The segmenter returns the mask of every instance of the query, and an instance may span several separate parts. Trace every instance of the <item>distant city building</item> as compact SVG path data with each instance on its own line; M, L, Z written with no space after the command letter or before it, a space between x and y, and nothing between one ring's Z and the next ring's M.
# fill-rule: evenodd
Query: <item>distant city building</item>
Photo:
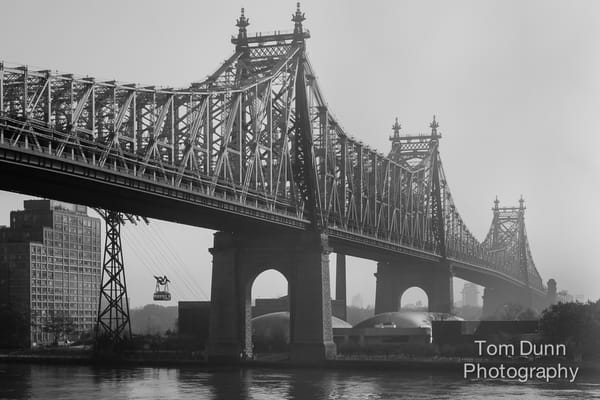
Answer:
M10 227L0 226L0 310L14 313L21 322L23 335L15 335L18 343L12 340L12 345L28 346L50 342L66 333L69 337L74 338L93 330L96 318L102 267L101 254L101 220L87 216L87 207L50 200L25 200L24 210L12 211L10 215ZM0 323L0 331L13 328ZM11 337L5 333L3 338Z
M466 306L475 307L479 305L479 290L477 285L469 282L466 282L463 287L462 294L462 306Z
M352 297L350 304L355 307L362 308L363 306L363 299L360 293L358 293Z
M573 302L575 300L574 299L573 295L572 295L565 290L564 290L557 292L557 300L560 304L560 302L565 303Z
M425 311L428 309L428 305L424 304L422 300L418 300L414 303L401 304L401 309L404 310L416 310Z

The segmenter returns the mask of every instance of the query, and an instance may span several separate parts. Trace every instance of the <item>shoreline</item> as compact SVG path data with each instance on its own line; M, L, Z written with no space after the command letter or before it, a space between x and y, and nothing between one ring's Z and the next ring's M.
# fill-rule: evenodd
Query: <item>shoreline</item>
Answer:
M501 365L519 367L554 366L558 364L580 367L580 375L600 374L600 362L575 362L568 360L559 359L527 361L522 360L466 358L462 359L414 359L409 358L395 359L343 359L327 360L316 362L296 362L288 360L274 361L265 360L211 361L196 359L181 359L153 357L134 358L130 357L95 357L93 353L85 354L18 354L2 353L0 357L0 363L14 363L37 364L72 366L77 365L114 368L132 367L165 368L193 368L202 370L237 369L251 369L255 368L270 369L299 369L314 368L332 370L375 370L427 372L457 372L462 377L464 363L474 362L487 366L494 366Z

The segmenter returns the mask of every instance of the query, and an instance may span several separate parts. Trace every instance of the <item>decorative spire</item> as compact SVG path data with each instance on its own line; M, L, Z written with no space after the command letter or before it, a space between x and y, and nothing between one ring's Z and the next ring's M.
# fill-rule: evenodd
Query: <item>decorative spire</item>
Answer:
M297 3L297 8L296 13L292 15L292 21L295 23L294 28L294 34L299 40L302 36L303 30L302 26L302 22L306 19L305 14L301 12L300 6L300 2Z
M241 8L241 13L240 18L236 20L236 25L239 29L238 36L238 42L236 47L237 49L244 48L248 47L247 36L247 31L246 29L249 24L249 19L245 17L244 8Z
M399 139L399 135L401 128L401 126L398 120L398 116L397 118L396 116L394 126L393 124L392 129L394 134L393 137L390 138L391 141Z
M521 194L519 201L519 207L522 211L524 208L524 200L522 195Z
M494 209L497 210L499 209L499 202L497 194L494 202Z
M439 126L439 124L437 123L435 115L433 115L433 120L430 125L431 131L431 136L433 137L437 137L437 129Z
M240 33L246 33L246 29L245 29L249 24L249 18L248 20L245 16L245 9L243 8L241 8L241 14L239 20L238 18L236 22L236 26L240 28Z
M396 116L394 125L392 127L393 132L393 136L390 136L389 139L392 143L392 148L389 155L392 159L397 161L401 150L401 141L400 134L401 126Z

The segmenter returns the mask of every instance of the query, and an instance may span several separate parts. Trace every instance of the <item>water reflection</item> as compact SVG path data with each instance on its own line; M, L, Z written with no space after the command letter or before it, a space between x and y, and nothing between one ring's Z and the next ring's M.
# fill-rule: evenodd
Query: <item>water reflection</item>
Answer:
M574 384L564 383L534 383L465 381L454 373L431 374L419 372L385 371L338 371L311 369L282 370L225 368L206 370L195 369L139 368L112 369L88 367L16 364L0 364L0 398L5 399L168 399L246 400L315 399L366 399L373 400L404 399L479 399L484 397L506 399L519 397L530 399L600 399L600 377L589 377Z
M31 367L27 365L23 368L13 368L16 367L23 367L19 365L10 365L0 364L0 398L12 399L23 398L29 398L31 390Z

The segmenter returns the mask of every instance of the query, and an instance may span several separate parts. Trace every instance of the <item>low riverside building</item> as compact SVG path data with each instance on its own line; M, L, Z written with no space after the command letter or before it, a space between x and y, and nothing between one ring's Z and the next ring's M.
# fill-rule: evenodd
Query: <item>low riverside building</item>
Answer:
M398 311L379 314L363 321L351 328L340 328L334 329L334 339L340 348L349 347L361 347L367 349L374 349L384 346L392 349L396 345L419 343L425 344L431 342L432 332L432 321L444 319L449 320L459 320L459 318L446 313L434 313L423 311Z
M252 317L256 317L261 315L284 311L289 311L289 299L287 295L279 298L259 298L255 299L255 304L252 308ZM332 315L344 321L346 303L342 300L338 300L332 299L331 301Z
M210 301L178 301L178 333L181 335L192 336L198 339L202 344L206 344L208 340L209 329L210 311L211 304Z
M255 353L270 352L285 352L289 343L290 321L290 313L286 311L281 311L262 315L252 318L252 338L254 346ZM346 329L351 328L350 324L332 315L332 327L335 335L336 330L341 329Z
M539 328L539 320L510 321L491 321L487 320L479 321L447 321L433 321L432 325L433 335L433 343L441 345L473 344L477 339L494 340L499 338L516 337L535 334Z

